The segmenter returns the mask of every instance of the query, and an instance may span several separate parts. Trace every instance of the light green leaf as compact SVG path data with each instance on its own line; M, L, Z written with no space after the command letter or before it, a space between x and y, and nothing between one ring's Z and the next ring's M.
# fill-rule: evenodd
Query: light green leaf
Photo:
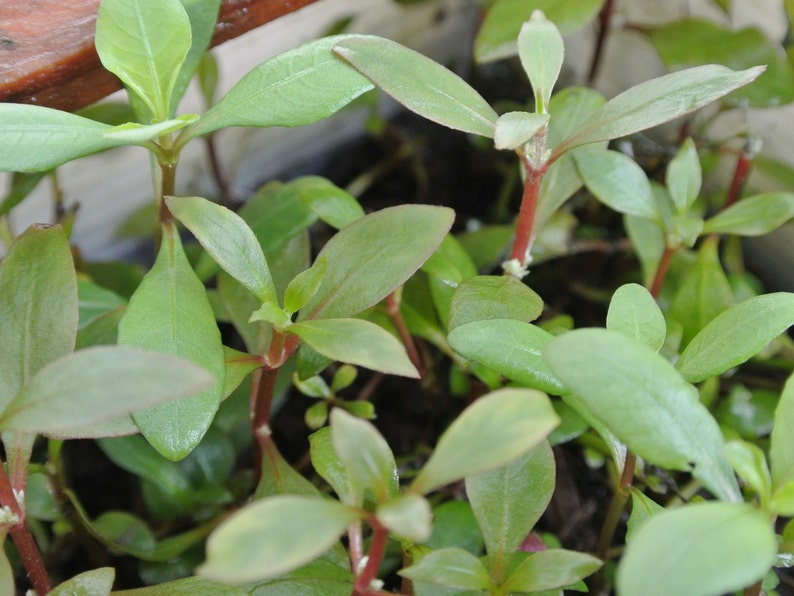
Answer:
M676 363L676 367L683 377L693 383L718 375L733 367L745 362L794 323L794 294L781 292L754 297L743 301L718 315L693 338Z
M460 548L445 548L431 552L425 556L417 563L398 572L402 576L416 582L422 582L454 588L468 590L488 590L492 585L492 581L482 562L474 555Z
M633 536L637 529L646 521L655 515L665 510L665 509L634 486L630 487L632 504L631 505L631 512L627 523L626 540L627 543L633 540Z
M462 281L455 290L450 306L449 329L471 322L488 319L514 319L526 322L536 319L541 314L543 307L542 299L526 285L512 276L478 276Z
M358 511L337 502L315 497L285 495L262 499L241 509L217 528L209 538L207 544L207 560L196 570L199 576L224 583L238 583L254 581L284 574L314 559L330 548L339 538L349 524L357 520L360 515Z
M429 503L424 497L414 494L405 494L392 499L379 506L376 511L377 520L388 528L390 532L399 537L416 542L425 542L431 535L433 515Z
M291 181L287 185L313 213L323 221L339 230L365 215L363 208L351 194L335 185L325 178L317 176L302 176Z
M282 330L291 324L290 314L273 302L265 302L262 306L253 312L250 317L249 322L263 321L272 325L277 329Z
M419 374L409 359L402 344L393 336L376 324L360 319L319 319L292 324L287 331L298 336L320 354L333 360L356 365L386 373L414 378L418 378Z
M253 585L249 585L247 595L252 596L350 596L353 590L354 579L348 565L344 567L335 561L331 561L329 556L315 560L291 572L276 578L257 582Z
M526 453L546 438L559 421L547 396L537 391L521 389L501 389L482 397L464 410L441 436L432 455L411 484L410 491L423 494L465 477L495 469ZM482 445L489 445L488 450L482 449Z
M518 51L521 63L530 81L535 97L535 111L540 114L547 113L552 91L557 81L562 66L564 55L564 46L563 39L558 29L552 21L548 20L542 11L536 9L532 14L530 20L522 25L518 38Z
M353 316L377 303L405 282L433 253L442 241L452 224L454 212L450 209L425 205L403 205L381 210L355 221L336 234L324 247L318 256L328 258L328 266L319 289L301 311L300 319L315 318L335 318Z
M652 349L620 333L603 329L581 329L559 336L546 346L543 355L551 369L572 393L584 402L589 411L607 426L630 450L651 463L676 470L690 470L694 463L693 474L715 495L726 500L740 500L740 495L732 470L725 454L722 436L716 422L699 400L696 389L684 380L671 364Z
M642 267L644 285L650 286L652 282L665 249L666 239L662 228L658 222L635 216L625 215L623 219L626 231Z
M340 408L334 408L330 414L331 436L333 447L349 479L351 491L357 498L356 506L361 506L366 491L372 491L377 502L382 503L398 494L398 479L394 455L383 437L371 423L353 416Z
M263 362L261 357L236 350L223 345L225 367L224 384L222 395L222 399L226 399L243 381L251 372L262 367Z
M197 120L200 116L193 114L186 114L173 119L146 125L131 122L116 126L108 130L104 133L104 137L119 144L132 145L139 145L144 143L159 136L179 130L191 123Z
M773 487L773 491L778 491L785 485L794 481L794 443L791 439L794 434L794 375L787 380L780 397L775 413L775 423L771 435L771 441L769 454Z
M686 506L658 513L648 520L636 531L623 556L617 572L617 593L623 595L668 596L672 594L686 594L690 596L705 596L735 591L754 583L762 578L774 563L777 550L777 543L772 525L766 514L746 504L711 502Z
M597 558L587 554L561 549L551 549L532 553L513 570L504 585L504 589L511 593L518 592L537 592L548 590L560 589L575 583L592 574L602 566L602 561Z
M662 76L634 86L610 100L595 112L561 143L554 150L551 157L552 161L564 153L578 146L618 138L651 128L692 112L708 104L755 79L764 71L764 67L756 67L741 71L735 71L719 65L708 65L692 68Z
M638 284L631 283L623 285L616 290L610 302L606 322L607 329L618 331L640 342L657 351L663 346L666 333L666 325L663 313L648 290Z
M175 225L164 225L160 250L155 263L131 298L127 309L119 324L118 344L137 347L182 357L202 367L218 380L213 386L190 398L163 404L135 412L133 418L143 434L162 455L174 460L183 458L197 445L209 426L220 403L225 381L225 369L224 354L219 331L203 285L192 270L183 251Z
M230 210L200 197L168 197L165 201L172 212L196 237L205 249L224 270L241 283L263 302L277 302L275 288L262 249L250 227L236 214Z
M541 352L545 345L553 339L552 335L539 327L516 320L494 319L472 322L456 327L449 333L448 340L453 349L464 356L488 367L512 380L522 384L548 393L557 394L564 390L562 383L558 380L543 360Z
M764 452L756 445L747 441L733 440L726 444L726 451L729 459L738 476L758 495L762 503L767 503L772 493L772 483Z
M43 172L27 173L17 171L11 173L10 184L5 196L0 201L0 216L5 216L15 207L23 201L38 185L47 173ZM2 114L2 105L9 105L3 103L0 107L0 114Z
M494 144L497 149L506 149L510 150L518 148L533 138L549 121L549 114L536 114L516 111L503 114L496 121L494 136Z
M126 86L145 102L157 122L170 117L170 105L178 76L191 46L191 30L190 21L185 9L178 0L164 0L158 3L158 10L154 11L146 0L103 0L99 7L95 40L97 51L105 68L119 77Z
M76 277L68 240L60 226L34 226L29 228L16 239L0 264L0 380L0 411L2 411L39 370L49 363L73 350L78 323L78 298Z
M590 149L576 152L573 159L585 184L597 199L609 207L621 213L656 220L660 219L648 177L639 165L631 158L620 152L602 149Z
M687 138L667 167L665 182L678 214L684 214L698 197L702 182L702 175L700 161L695 144L691 138Z
M284 306L286 311L291 314L296 312L302 308L314 295L318 290L327 267L327 258L323 257L315 262L312 267L302 272L291 281L286 289L284 299Z
M240 587L220 584L196 577L189 577L146 587L128 590L114 591L112 596L249 596L248 590Z
M47 593L51 596L109 596L112 588L115 575L115 570L110 567L103 567L82 573L60 584Z
M768 192L744 198L719 213L705 222L703 233L734 234L745 236L756 236L765 234L776 229L794 217L794 194L782 192Z
M346 468L342 463L334 448L329 427L324 427L309 435L311 463L315 470L333 489L343 503L352 506L360 506L362 502L362 494L360 490L360 485L354 485Z
M333 55L330 50L342 37L326 37L308 42L298 47L284 52L264 62L247 74L197 122L186 130L178 142L184 143L191 138L231 126L251 126L264 127L277 126L292 127L310 124L328 117L345 106L358 96L372 88L372 83Z
M453 129L493 138L498 115L477 91L456 74L430 59L393 41L373 36L356 35L344 37L334 45L333 51L367 77L381 89L409 109L428 119Z
M4 547L0 551L0 593L14 594L16 587L14 572L8 558L4 544L8 531L8 527L0 528L0 547Z

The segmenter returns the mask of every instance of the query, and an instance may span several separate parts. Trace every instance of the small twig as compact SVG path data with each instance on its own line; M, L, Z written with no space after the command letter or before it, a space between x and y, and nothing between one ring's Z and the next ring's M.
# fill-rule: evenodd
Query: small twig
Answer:
M742 151L737 158L733 176L723 208L727 208L740 199L743 190L754 158L758 152L758 143L748 139Z
M411 362L414 366L419 374L420 378L424 378L427 375L412 336L409 331L400 310L400 300L401 288L390 294L386 298L386 306L388 314L394 324Z
M595 47L587 77L588 85L592 87L597 75L601 62L606 39L609 32L611 19L614 12L614 0L607 0L599 13L598 22L598 27Z

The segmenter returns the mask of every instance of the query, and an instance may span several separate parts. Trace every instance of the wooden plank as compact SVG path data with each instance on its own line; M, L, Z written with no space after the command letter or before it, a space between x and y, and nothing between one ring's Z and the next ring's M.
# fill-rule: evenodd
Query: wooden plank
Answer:
M72 112L97 101L122 87L120 81L102 67L93 44L96 15L100 0L0 0L0 101L36 104ZM212 45L217 45L281 16L299 9L318 0L223 0Z

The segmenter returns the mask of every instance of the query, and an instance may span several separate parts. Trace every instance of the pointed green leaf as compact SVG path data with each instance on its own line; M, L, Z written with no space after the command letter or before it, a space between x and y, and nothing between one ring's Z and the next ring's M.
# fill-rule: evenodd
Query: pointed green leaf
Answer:
M496 123L494 135L494 144L497 149L506 149L510 150L518 148L533 138L549 121L548 114L536 114L524 112L509 112L499 116Z
M402 344L393 336L376 324L359 319L320 319L296 323L290 326L287 331L298 336L315 350L324 356L333 360L356 365L386 373L409 377L418 378L418 373L408 357Z
M689 470L694 465L693 474L714 494L725 500L740 500L740 495L732 470L725 454L722 436L716 422L699 400L696 389L684 380L671 364L652 349L618 332L601 329L581 329L559 336L546 346L543 355L554 374L558 376L569 390L585 403L590 412L605 424L632 451L649 462L675 470Z
M172 212L196 237L205 249L224 270L241 283L263 302L277 302L275 290L269 269L260 245L250 227L236 214L230 210L200 197L167 197L166 202Z
M585 184L595 197L610 208L622 213L656 220L660 218L648 178L640 166L631 158L620 152L602 149L590 149L575 152L574 159L578 170Z
M263 321L272 325L278 329L283 329L291 324L290 314L273 302L265 302L262 306L253 312L250 317L249 322Z
M411 491L423 494L462 478L497 468L524 454L546 438L559 421L547 396L537 391L520 389L502 389L482 397L464 410L441 436L433 453L410 487ZM483 450L481 445L489 445L489 449Z
M402 576L416 582L420 582L467 590L488 590L492 585L491 578L483 564L476 556L460 548L446 548L430 552L417 563L398 572Z
M324 256L328 259L328 266L319 289L302 310L300 318L335 318L353 316L374 305L404 283L431 255L443 240L452 224L454 212L450 209L425 205L402 205L373 213L350 224L333 237L320 252L318 259Z
M341 461L334 448L331 437L330 427L324 427L311 434L309 438L310 444L310 453L312 464L315 470L333 489L344 504L352 506L361 506L363 495L360 484L354 484L346 467Z
M780 490L784 485L794 482L794 443L791 439L794 428L794 377L790 377L786 382L775 412L775 423L771 435L771 441L769 454L773 486L774 491Z
M472 322L456 327L449 333L448 340L453 349L464 356L486 366L516 382L548 393L559 394L564 389L562 384L551 371L542 358L541 351L553 338L551 334L536 326L516 320L494 319Z
M710 502L660 512L645 522L635 533L625 552L617 571L617 592L625 595L642 594L655 595L686 594L690 596L704 596L734 592L761 580L774 563L777 550L777 543L772 525L765 513L745 504Z
M241 509L217 528L207 541L207 560L196 570L199 576L226 583L243 583L281 575L313 560L331 547L340 537L348 525L359 518L359 512L337 502L315 497L285 495L262 499Z
M68 241L60 226L35 226L28 229L16 239L0 264L0 380L0 412L4 409L20 390L44 366L74 349L78 320L78 300L76 276Z
M693 338L676 363L676 367L683 377L693 383L718 375L733 367L745 362L794 323L794 294L781 292L754 297L743 301L718 315Z
M430 505L424 497L414 494L399 495L377 507L376 514L378 521L388 528L391 533L399 537L419 543L428 540L431 534L433 517Z
M177 131L198 119L198 115L192 114L186 114L170 120L163 121L148 125L144 125L132 122L115 126L104 133L105 138L113 141L117 144L134 145L139 145L164 134Z
M602 566L602 561L597 558L587 554L561 549L551 549L532 553L515 568L505 582L504 588L510 592L536 592L560 589L575 583L592 574Z
M372 89L372 83L333 55L330 50L342 37L327 37L308 42L298 47L284 52L262 63L246 75L196 123L186 130L182 143L194 137L232 126L251 126L264 127L277 126L292 127L310 124L328 117L368 90Z
M756 445L747 441L733 440L726 445L727 455L736 473L759 497L762 503L767 503L772 493L772 483L764 452Z
M453 129L493 138L497 115L481 95L456 74L430 59L393 41L373 36L356 35L344 37L334 45L333 51L367 77L381 89L409 109L428 119Z
M514 319L526 322L536 319L541 314L543 307L542 299L526 285L512 276L478 276L462 281L456 289L451 302L449 328L451 329L470 322L488 319Z
M596 111L560 144L554 149L551 159L556 159L560 155L578 146L618 138L651 128L692 112L708 104L755 79L764 71L764 67L756 67L741 71L735 71L719 65L707 65L688 69L659 77L637 85L613 98Z
M655 515L666 509L651 499L634 486L630 487L632 503L631 506L631 512L627 523L626 542L633 540L633 536L636 531L642 524Z
M262 367L263 362L261 357L236 350L223 345L225 367L224 382L224 386L222 394L222 399L228 397L243 381L250 373Z
M312 267L304 271L294 278L289 284L286 289L284 299L284 308L289 313L294 313L301 309L312 298L319 288L321 282L327 268L327 258L323 257L315 262Z
M562 66L564 55L564 44L560 32L553 22L547 19L542 10L535 10L528 22L524 23L518 37L518 51L521 63L528 76L535 95L535 111L542 114L547 113L552 91L557 81Z
M103 0L99 7L95 44L101 60L106 69L113 73L147 105L156 121L169 119L171 101L178 76L191 45L191 30L189 17L179 0L164 0L158 3L158 10L154 11L146 0Z
M110 567L103 567L82 573L60 584L47 593L51 596L109 596L112 588L115 576L115 570Z
M664 343L666 332L666 325L663 313L648 290L638 284L624 284L614 292L607 314L606 327L611 330L618 331L658 351Z
M365 215L364 210L355 198L348 192L334 184L325 178L317 176L304 176L295 179L286 185L299 196L302 203L310 209L320 219L333 227L340 229Z
M657 270L666 246L666 238L662 228L658 222L637 216L625 215L623 219L625 229L642 267L644 285L650 286Z
M186 456L200 440L209 426L219 405L225 381L224 354L219 331L203 285L196 276L186 258L175 226L166 224L163 228L161 247L156 262L133 295L119 326L118 343L184 357L205 369L218 380L212 387L191 398L164 404L135 412L133 418L143 434L161 454L172 459L180 459Z
M249 596L249 591L240 587L221 584L196 577L189 577L146 587L128 590L114 591L112 596Z
M39 183L45 176L46 172L27 173L16 171L11 174L11 180L10 185L5 196L0 202L0 216L5 216L16 206L20 203L36 188ZM2 112L0 107L0 114Z
M745 236L756 236L765 234L776 229L794 217L794 194L781 192L768 192L744 198L706 221L702 233L735 234Z
M698 196L702 182L702 175L699 157L694 142L691 138L687 139L667 166L665 182L678 214L682 214L686 212Z

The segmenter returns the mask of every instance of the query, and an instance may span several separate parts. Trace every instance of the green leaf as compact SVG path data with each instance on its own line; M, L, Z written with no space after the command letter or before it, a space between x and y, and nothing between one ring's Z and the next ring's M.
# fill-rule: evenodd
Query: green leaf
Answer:
M410 487L411 492L426 493L462 478L497 468L526 453L546 438L559 421L546 395L536 391L521 389L502 389L482 397L464 410L441 436L433 453ZM488 445L489 449L483 449L482 445Z
M656 220L660 219L648 177L639 165L631 158L620 152L603 149L590 149L576 152L574 158L578 171L587 187L597 199L609 207L621 213Z
M48 593L52 596L109 596L112 588L115 575L115 570L110 567L103 567L82 573L58 585Z
M772 107L787 103L794 99L794 76L779 43L772 41L758 28L745 28L738 31L733 31L709 20L692 18L676 20L662 26L652 28L647 35L667 67L673 70L704 64L721 64L738 70L760 64L766 65L767 70L757 81L734 93L728 98L733 105L757 107Z
M655 275L665 249L666 243L665 233L658 222L635 216L625 215L624 220L624 227L639 260L642 266L643 282L646 286L650 286Z
M663 314L656 302L648 290L638 284L631 283L623 285L616 290L610 302L606 322L607 329L618 331L640 342L657 351L663 346L666 333L666 325Z
M768 192L744 198L707 220L704 225L703 233L734 234L745 236L756 236L765 234L776 229L794 217L794 194L782 192Z
M326 118L345 106L358 96L372 88L371 82L336 58L330 50L342 37L337 36L313 40L293 49L284 52L262 63L247 74L197 122L186 130L180 142L224 128L235 126L251 126L264 127L277 126L292 127L310 124Z
M272 325L277 329L282 330L291 324L291 317L286 311L273 302L265 302L262 306L253 312L250 317L249 322L263 321Z
M446 548L430 552L417 563L399 571L398 574L415 582L422 582L454 588L468 590L487 590L491 588L492 582L490 577L482 562L474 555L460 548Z
M309 435L311 463L315 470L331 487L343 503L352 506L360 506L362 502L362 495L359 485L354 484L346 468L342 463L334 448L331 437L330 427L324 427Z
M56 360L41 370L28 382L0 415L0 428L39 433L60 437L69 436L74 433L85 438L80 429L153 405L193 395L215 384L215 379L199 367L182 359L151 352L118 346L102 346L79 351Z
M366 491L372 491L377 502L382 503L398 494L398 479L394 455L383 437L371 423L355 417L340 408L334 408L330 414L331 436L333 447L348 477L352 493L357 497L357 506L361 506Z
M475 41L475 60L480 63L492 61L515 55L517 51L516 41L523 23L527 21L535 10L541 10L560 30L561 34L567 34L579 28L597 15L605 0L497 0L489 9Z
M764 452L756 445L746 441L736 440L729 442L726 446L727 455L736 473L759 497L762 503L767 503L772 493L772 483Z
M253 596L349 596L353 590L354 579L348 564L344 565L337 561L332 561L330 557L323 557L277 578L258 582L249 588L248 595Z
M10 186L6 195L0 202L0 216L5 216L16 206L24 200L37 186L47 173L45 172L26 173L20 172L13 172L11 175L11 181Z
M248 596L249 592L243 588L216 583L197 577L189 577L146 587L128 590L114 591L112 596Z
M197 570L197 574L208 579L225 583L241 583L277 576L292 570L314 559L330 548L339 538L349 524L359 519L359 512L340 503L317 497L287 495L266 498L244 507L220 525L207 541L207 559Z
M173 119L146 125L130 122L115 126L104 133L104 137L114 141L118 144L131 145L141 145L152 139L181 129L198 119L198 115L192 114L186 114Z
M298 195L303 204L309 208L320 219L333 227L340 229L365 215L363 208L351 194L335 185L327 179L317 176L303 176L293 180L285 186Z
M617 571L617 589L619 594L685 594L693 596L704 596L735 591L754 583L762 578L774 563L777 550L777 543L772 525L765 513L745 504L712 502L686 506L658 513L644 523L636 532L627 547Z
M323 257L314 263L312 267L304 271L294 278L289 284L286 289L284 300L284 304L285 310L289 313L294 313L301 309L314 295L318 290L327 267L327 258Z
M454 213L451 209L424 205L404 205L385 209L366 216L345 227L326 244L318 256L328 258L328 266L319 289L302 310L300 318L336 318L353 316L374 305L400 286L422 265L441 243L452 224Z
M652 349L618 332L601 329L581 329L559 336L546 346L543 355L551 369L572 393L584 402L589 411L634 452L651 463L676 470L690 470L694 463L693 474L714 494L725 500L739 500L740 496L731 467L725 455L723 439L716 422L698 399L697 391L662 357Z
M175 225L164 225L161 246L155 263L131 298L127 309L119 324L118 344L137 347L182 357L207 370L217 381L213 386L190 398L163 404L135 412L132 417L142 433L161 454L174 460L183 458L197 445L209 426L220 403L225 381L225 369L224 354L219 331L203 285L192 270L183 251Z
M105 68L119 77L125 85L141 99L150 109L155 121L161 121L169 118L171 101L179 74L191 46L191 27L189 17L179 0L164 0L158 4L158 10L153 12L149 3L144 0L103 0L99 7L95 40L97 51Z
M429 503L424 497L414 494L405 494L392 499L380 505L376 511L377 520L388 528L391 533L401 538L417 542L425 542L431 535L433 517Z
M224 379L224 385L222 393L222 399L225 399L232 394L248 375L255 370L260 369L263 363L261 357L235 350L223 345L225 370Z
M794 294L781 292L750 298L724 311L707 324L692 340L687 346L676 363L676 367L683 377L693 383L718 375L746 361L794 323Z
M561 549L550 549L529 554L510 574L504 584L503 588L511 593L518 592L537 592L548 590L560 589L575 583L592 574L602 566L602 561L597 558L587 554Z
M453 129L493 138L498 115L477 91L456 74L430 59L393 41L373 36L354 35L344 37L334 45L333 51L367 77L386 93L409 109L428 119Z
M221 271L217 279L217 286L218 298L235 329L243 339L248 352L255 354L264 354L270 344L272 333L272 326L262 321L251 321L251 316L253 312L262 306L261 302L241 284L225 272Z
M409 359L402 344L393 336L376 324L360 319L322 319L295 323L288 327L288 332L298 336L320 354L333 360L360 366L381 372L414 378L418 378L419 374Z
M554 150L550 159L554 160L562 154L578 146L622 137L656 126L692 112L708 104L757 78L763 71L765 67L756 67L737 72L719 65L707 65L692 68L659 77L637 85L616 96L597 110L560 144Z
M794 443L791 439L794 428L794 377L789 377L783 389L775 413L775 423L771 435L771 441L769 453L773 490L778 492L783 486L794 482Z
M2 411L39 370L49 363L73 350L78 323L78 298L76 277L68 240L60 226L35 226L29 228L14 241L0 265L0 380L0 411Z
M242 218L227 208L199 197L167 197L166 202L172 212L196 237L205 249L224 270L241 283L263 302L277 302L276 294L270 272L261 247L252 231Z
M536 114L524 112L509 112L499 116L495 126L494 137L494 144L497 149L517 149L530 140L549 123L549 114Z
M512 276L478 276L462 281L456 289L451 302L449 328L451 329L470 322L488 319L514 319L526 322L536 319L541 314L543 307L542 299L530 288Z
M651 499L634 486L630 487L632 503L631 506L631 512L627 523L626 542L633 540L633 536L636 531L642 524L655 515L666 509Z
M532 14L530 20L522 25L518 38L518 51L521 63L529 79L535 95L535 112L542 114L547 113L552 91L557 81L562 66L564 55L564 46L563 39L558 29L552 21L548 20L542 11L536 9Z
M497 469L466 477L466 492L481 531L493 570L495 565L502 568L495 575L502 575L510 559L537 522L551 500L555 482L555 467L554 456L548 441L543 441L522 456Z
M684 214L694 202L699 194L702 182L702 175L700 161L695 144L691 138L687 138L679 150L670 162L667 168L665 182L678 214Z
M527 386L549 393L558 394L565 388L544 362L541 352L545 345L553 339L552 335L539 327L516 320L494 319L472 322L455 328L448 334L448 341L454 350L464 356L488 367L512 380Z

